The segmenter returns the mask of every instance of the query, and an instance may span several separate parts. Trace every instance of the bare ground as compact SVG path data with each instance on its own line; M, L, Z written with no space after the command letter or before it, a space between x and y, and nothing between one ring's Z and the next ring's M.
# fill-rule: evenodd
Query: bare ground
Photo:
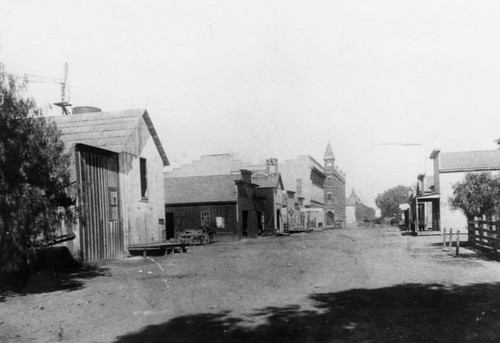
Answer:
M0 293L0 342L6 342L357 342L500 342L500 263L487 260L466 249L462 249L459 258L441 249L439 236L422 237L404 236L395 228L352 229L325 231L281 237L269 237L194 247L186 253L147 258L131 258L101 264L89 270L61 274L45 271L32 276L22 293Z

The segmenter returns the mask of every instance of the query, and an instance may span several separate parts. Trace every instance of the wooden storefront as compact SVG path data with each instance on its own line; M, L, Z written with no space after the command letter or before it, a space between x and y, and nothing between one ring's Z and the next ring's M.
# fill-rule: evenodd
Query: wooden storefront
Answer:
M172 218L172 221L167 220L167 227L166 227L168 238L173 238L176 233L188 230L197 230L208 221L211 226L217 226L217 218L222 218L223 225L219 225L216 230L217 235L216 239L220 241L234 240L238 239L238 224L236 214L236 203L223 203L206 204L167 204L165 208L166 214L166 218Z

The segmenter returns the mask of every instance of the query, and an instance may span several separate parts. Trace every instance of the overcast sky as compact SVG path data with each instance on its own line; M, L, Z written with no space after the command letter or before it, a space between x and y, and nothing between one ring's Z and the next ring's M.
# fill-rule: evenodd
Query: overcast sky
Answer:
M173 167L192 161L205 154L234 153L244 159L257 161L273 156L283 161L306 153L321 161L328 141L332 143L337 165L347 173L347 189L356 188L372 206L376 195L393 186L414 184L418 173L433 171L428 157L433 148L440 147L444 151L496 149L494 140L500 137L500 5L497 1L382 1L305 1L205 1L39 1L3 0L0 9L0 60L9 72L21 75L26 73L57 78L62 76L64 63L69 62L70 101L74 106L90 105L109 110L147 107ZM30 83L27 90L42 107L60 100L60 86ZM382 143L413 143L421 145L379 145Z

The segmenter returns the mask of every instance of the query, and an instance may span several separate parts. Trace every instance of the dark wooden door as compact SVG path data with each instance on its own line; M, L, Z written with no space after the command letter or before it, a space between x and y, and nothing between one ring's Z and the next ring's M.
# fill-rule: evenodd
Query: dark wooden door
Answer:
M242 226L242 233L243 237L247 237L248 235L248 211L244 211L246 210L242 211L242 221L243 219Z
M166 239L168 240L174 238L175 234L174 221L174 213L172 212L166 212L166 218Z

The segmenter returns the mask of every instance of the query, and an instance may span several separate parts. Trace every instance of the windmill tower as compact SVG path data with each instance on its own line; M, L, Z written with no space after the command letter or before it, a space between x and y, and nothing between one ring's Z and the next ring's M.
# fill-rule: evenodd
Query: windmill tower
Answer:
M63 115L69 115L69 110L68 108L72 106L69 102L69 88L67 84L69 66L67 62L64 65L64 69L62 78L58 78L46 77L37 75L29 74L24 74L24 78L27 83L40 83L59 84L61 87L61 101L53 104L61 108Z

